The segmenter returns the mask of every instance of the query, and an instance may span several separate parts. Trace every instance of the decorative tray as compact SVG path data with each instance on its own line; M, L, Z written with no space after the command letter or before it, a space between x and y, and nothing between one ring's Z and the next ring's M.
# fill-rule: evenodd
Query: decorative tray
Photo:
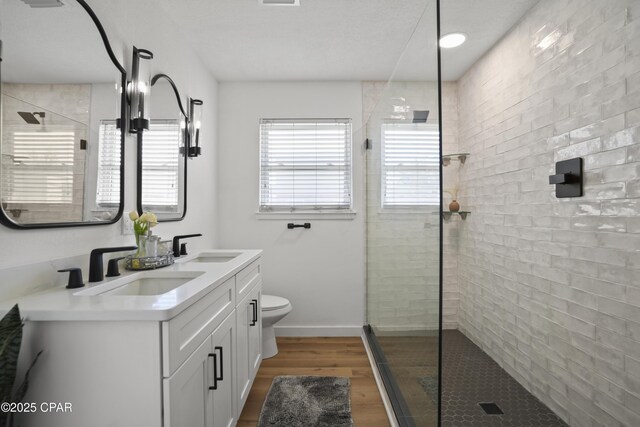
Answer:
M143 257L139 258L132 255L127 256L125 260L125 268L128 270L147 270L160 268L168 266L174 264L174 258L172 253L168 253L170 254L153 257Z

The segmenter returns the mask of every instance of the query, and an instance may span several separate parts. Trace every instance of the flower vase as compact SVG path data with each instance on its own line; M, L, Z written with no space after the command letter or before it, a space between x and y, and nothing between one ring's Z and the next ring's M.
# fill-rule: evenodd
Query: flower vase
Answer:
M136 246L138 247L137 252L136 252L134 257L137 258L142 258L146 257L146 246L147 236L143 234L137 234L135 235L136 241Z

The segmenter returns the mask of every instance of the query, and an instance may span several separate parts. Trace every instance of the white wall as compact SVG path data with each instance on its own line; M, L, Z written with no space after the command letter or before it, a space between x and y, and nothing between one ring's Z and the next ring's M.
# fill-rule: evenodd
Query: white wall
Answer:
M364 216L363 207L362 96L360 82L318 82L272 83L253 82L249 83L220 83L219 88L219 183L220 248L258 248L264 250L264 293L285 296L292 302L293 310L279 325L278 334L303 335L359 334L364 320ZM325 117L353 118L353 185L354 209L358 212L353 220L323 220L303 218L257 219L255 215L258 209L259 141L258 123L260 118L320 118ZM312 229L287 230L287 222L301 222L311 222Z
M162 224L154 229L160 236L167 237L186 232L202 232L206 237L192 240L189 245L193 251L216 246L217 242L215 213L217 209L216 200L216 154L217 82L192 50L188 48L168 16L158 9L151 0L138 0L134 2L123 0L104 2L89 0L90 4L104 25L117 57L129 70L132 45L151 50L155 55L151 65L152 73L163 72L173 77L184 98L190 96L204 100L204 117L201 138L203 142L203 156L189 162L189 204L185 221ZM110 225L41 230L14 230L0 225L0 268L34 263L56 258L87 254L93 247L114 246L133 243L133 236L122 236L121 223ZM135 208L135 173L136 145L134 137L128 136L126 140L125 193L125 213ZM87 276L87 265L83 265Z
M640 3L636 0L603 1L583 0L543 0L459 81L460 149L472 153L462 171L462 204L473 212L461 227L459 262L460 298L459 327L527 388L573 426L640 426L640 89ZM575 157L584 158L586 175L584 198L557 199L548 181L556 161Z

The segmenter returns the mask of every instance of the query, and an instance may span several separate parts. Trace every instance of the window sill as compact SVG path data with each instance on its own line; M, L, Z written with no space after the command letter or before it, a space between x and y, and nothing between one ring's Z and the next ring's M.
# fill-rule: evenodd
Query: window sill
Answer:
M259 220L285 220L294 219L299 220L303 219L316 220L353 220L357 216L355 211L350 210L348 211L323 211L325 212L309 211L283 212L256 212L255 217Z

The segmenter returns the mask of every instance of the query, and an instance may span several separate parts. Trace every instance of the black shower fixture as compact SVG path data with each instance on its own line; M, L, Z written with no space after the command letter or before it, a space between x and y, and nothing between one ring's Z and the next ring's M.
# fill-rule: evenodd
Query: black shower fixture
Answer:
M429 110L414 110L413 113L413 123L426 123L427 120L429 115Z
M583 197L583 158L575 158L567 160L556 162L556 174L549 176L549 184L555 185L556 193L556 198L562 198Z
M45 112L18 112L18 113L24 121L28 124L40 124L40 121L34 116L38 115L42 120L45 116Z
M65 6L63 2L59 0L22 0L23 2L24 3L28 5L32 8L45 8L58 7Z

